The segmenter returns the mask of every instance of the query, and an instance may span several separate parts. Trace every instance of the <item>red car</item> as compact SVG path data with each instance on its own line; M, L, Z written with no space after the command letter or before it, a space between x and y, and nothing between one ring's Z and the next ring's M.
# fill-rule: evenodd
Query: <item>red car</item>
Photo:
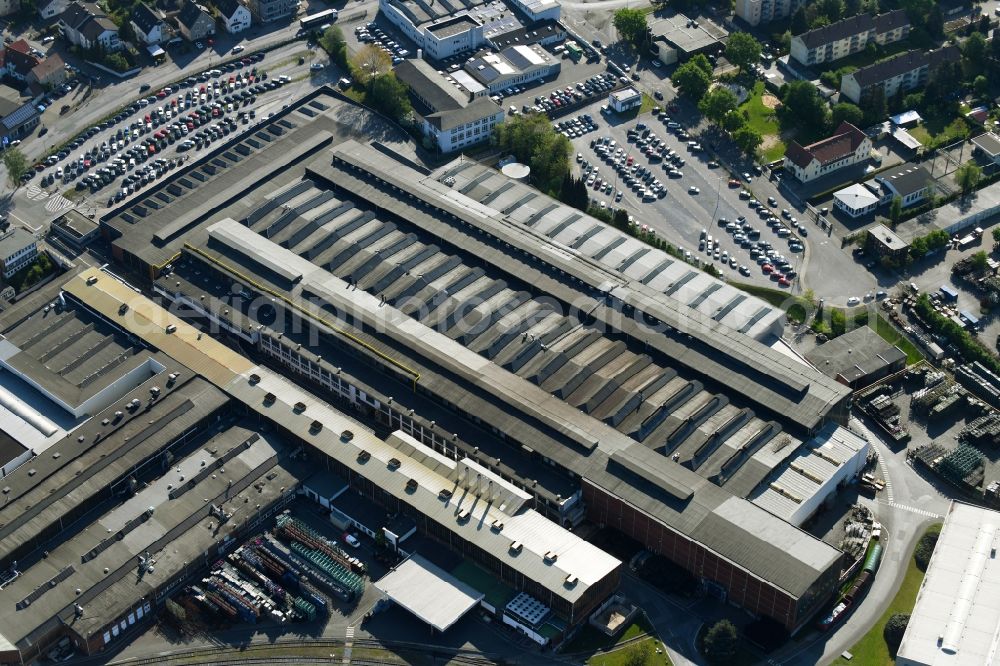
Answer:
M787 277L782 276L778 281L778 284L783 287L787 287L790 286L790 282Z
M160 91L156 93L156 98L162 99L166 97L167 93L163 90Z
M773 272L775 270L773 265L772 265L768 263L764 263L761 268L764 274L769 274Z

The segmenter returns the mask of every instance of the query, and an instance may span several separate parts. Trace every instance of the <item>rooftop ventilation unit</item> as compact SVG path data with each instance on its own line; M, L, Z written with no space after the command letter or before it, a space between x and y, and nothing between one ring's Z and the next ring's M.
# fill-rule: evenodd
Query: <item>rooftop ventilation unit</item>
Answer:
M407 480L406 486L406 490L410 492L416 491L418 484L417 480L412 478Z
M523 549L523 545L520 541L515 541L511 543L511 544L509 549L511 553L515 554L519 554Z
M357 459L359 463L366 463L371 458L371 454L368 450L363 450L359 452Z
M340 436L341 441L346 442L350 442L353 438L353 432L349 430L343 430Z
M544 556L544 561L548 563L554 562L558 559L558 554L553 551L547 551Z
M465 522L471 518L471 511L468 509L464 509L458 514L457 518L459 522Z
M574 587L578 582L578 577L573 574L568 574L565 579L565 585L568 587Z
M396 458L391 458L388 462L387 467L392 470L395 470L399 468L401 464L400 460Z

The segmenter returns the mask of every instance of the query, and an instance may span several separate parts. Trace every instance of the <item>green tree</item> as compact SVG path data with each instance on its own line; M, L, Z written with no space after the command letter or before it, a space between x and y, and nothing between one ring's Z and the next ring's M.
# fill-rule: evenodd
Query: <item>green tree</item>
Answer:
M714 68L712 64L704 54L697 54L687 61L696 66L704 72L711 78L713 76Z
M993 238L995 243L1000 243L1000 226L998 226L993 228L992 233Z
M790 32L794 35L799 35L809 30L809 22L804 3L792 14L790 25Z
M342 32L339 26L332 26L325 31L318 41L320 45L328 54L332 63L334 63L343 73L349 73L350 69L347 44Z
M390 71L379 75L372 80L369 85L369 90L365 98L366 104L397 121L403 121L413 112L409 99L407 86Z
M703 97L699 103L699 109L706 118L716 123L721 123L727 114L736 110L738 103L737 97L731 90L726 87L720 85L713 88Z
M616 209L612 217L612 224L617 228L625 231L628 227L628 214L625 209L620 208Z
M726 114L721 124L726 131L731 133L737 130L747 122L745 117L741 112L734 110Z
M889 214L889 218L893 228L897 225L902 214L902 199L898 196L894 196L891 202Z
M30 170L30 165L27 159L19 149L15 147L5 149L3 156L3 162L6 169L9 183L16 190L21 184L21 178Z
M889 650L891 656L895 656L898 650L904 635L910 618L910 614L895 613L889 618L884 627L883 632L883 637Z
M986 76L980 74L976 76L973 82L973 90L978 97L983 97L987 94L989 86L989 82Z
M988 266L988 257L985 251L980 251L972 255L970 263L974 271L978 273L985 271Z
M809 128L813 132L824 129L828 126L828 111L826 102L819 93L816 87L809 81L794 81L786 86L781 100L783 105L781 111L784 119L797 127Z
M351 59L352 70L356 79L363 85L370 87L376 79L391 70L391 60L385 52L371 44L365 44Z
M881 122L885 119L888 114L888 106L884 90L881 86L876 86L870 93L863 96L861 102L861 107L863 114L864 124L869 125Z
M749 125L746 124L735 130L732 134L733 141L749 156L753 156L763 141L762 134Z
M613 20L613 24L620 37L626 41L636 46L641 45L646 39L646 15L641 9L621 8L614 13Z
M625 649L623 666L645 666L651 655L652 649L649 641L643 641L632 645Z
M730 63L737 66L744 73L750 70L759 62L762 49L761 43L750 34L745 32L733 32L729 37L726 45L725 56Z
M944 36L944 18L943 13L938 3L934 3L933 6L926 15L925 29L932 40L941 40Z
M708 661L712 663L723 664L731 661L737 652L739 640L737 629L730 620L720 620L711 627L705 635L703 641L703 650Z
M962 54L967 64L968 71L972 73L982 72L986 64L987 44L985 37L979 32L973 32L965 42L962 47Z
M496 141L501 150L513 154L518 161L526 163L530 166L532 183L541 190L547 193L557 193L569 168L572 147L567 137L555 131L547 117L541 114L532 113L516 116L497 126L496 133Z
M982 169L975 163L970 161L958 167L955 172L955 181L961 190L963 194L967 194L976 188L982 177Z
M691 59L677 68L670 79L678 89L680 93L696 102L700 101L708 91L711 84L711 79L708 73Z
M832 107L831 116L831 126L834 128L838 127L843 120L857 126L863 125L863 112L859 107L849 102L840 102Z

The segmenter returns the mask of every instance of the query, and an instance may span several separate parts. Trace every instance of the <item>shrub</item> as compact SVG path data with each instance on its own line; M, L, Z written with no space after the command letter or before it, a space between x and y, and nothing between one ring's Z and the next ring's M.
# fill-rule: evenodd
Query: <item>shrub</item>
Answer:
M930 532L923 535L917 545L914 554L915 563L921 571L925 571L929 563L938 539L939 534Z
M889 650L891 655L895 657L904 635L911 614L895 613L889 619L886 623L883 630L883 637Z

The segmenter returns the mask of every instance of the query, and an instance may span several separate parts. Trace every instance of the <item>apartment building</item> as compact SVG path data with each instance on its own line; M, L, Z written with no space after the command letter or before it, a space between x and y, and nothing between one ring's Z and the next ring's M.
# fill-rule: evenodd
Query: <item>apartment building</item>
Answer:
M804 0L736 0L736 15L752 26L763 24L788 17L805 4Z
M906 92L919 88L926 84L931 73L940 65L947 62L957 62L961 56L958 47L951 45L932 51L911 50L894 58L859 69L842 77L841 94L856 104L869 95L877 88L881 88L888 99L901 90Z
M895 10L875 16L866 13L797 35L792 38L790 54L792 58L802 65L810 66L838 60L866 49L869 44L888 45L906 38L910 31L910 22L904 10Z

